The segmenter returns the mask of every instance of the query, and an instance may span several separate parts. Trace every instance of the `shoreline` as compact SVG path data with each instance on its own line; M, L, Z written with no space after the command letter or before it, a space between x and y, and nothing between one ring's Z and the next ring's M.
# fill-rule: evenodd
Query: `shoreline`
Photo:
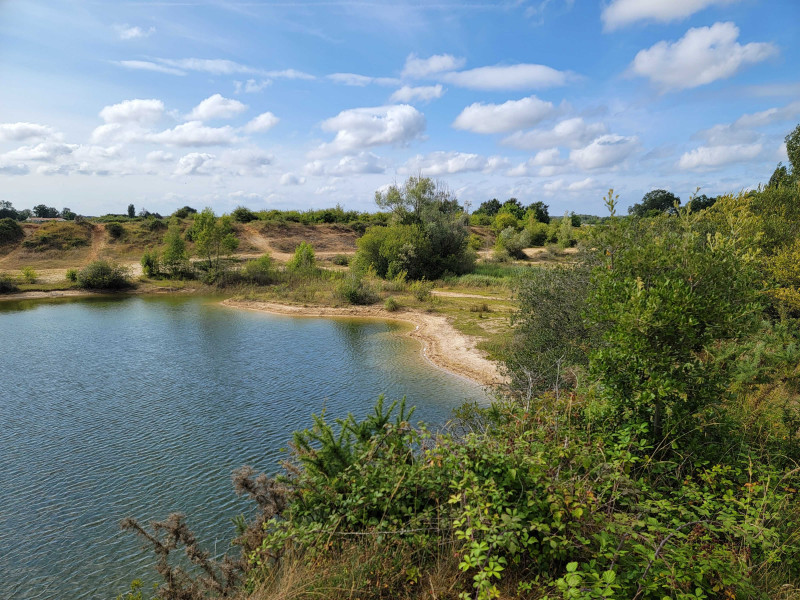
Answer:
M496 363L484 357L482 352L478 350L474 339L455 330L444 316L406 309L392 313L381 308L366 306L353 306L340 308L319 306L304 306L258 301L226 299L220 303L228 307L286 316L305 317L376 318L410 323L415 328L406 334L421 342L421 351L423 358L436 367L450 373L470 380L485 387L503 384L504 380Z

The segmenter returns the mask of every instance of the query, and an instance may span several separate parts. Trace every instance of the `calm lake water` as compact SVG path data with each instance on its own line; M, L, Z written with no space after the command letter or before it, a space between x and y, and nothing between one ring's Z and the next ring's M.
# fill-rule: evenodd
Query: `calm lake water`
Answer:
M134 297L43 302L0 302L0 597L8 600L114 598L136 577L152 582L152 556L132 534L119 531L118 522L128 515L148 522L174 511L186 512L194 530L212 552L222 553L234 532L230 519L239 514L252 515L253 505L234 496L229 474L242 464L275 473L292 431L310 426L310 414L325 409L330 417L367 414L381 392L390 400L405 396L417 409L413 419L442 424L462 401L485 401L485 393L472 383L440 371L422 359L417 343L400 334L405 325L375 321L292 318L230 309L208 299Z

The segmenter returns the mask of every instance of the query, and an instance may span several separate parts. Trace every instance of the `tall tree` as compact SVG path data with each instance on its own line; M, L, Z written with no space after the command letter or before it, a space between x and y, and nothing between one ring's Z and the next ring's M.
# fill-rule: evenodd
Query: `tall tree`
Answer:
M132 203L128 205L127 210L127 214L129 218L134 218L136 215L135 207Z
M800 124L798 124L794 130L785 136L786 149L789 160L792 167L792 173L796 180L800 175Z
M641 203L635 204L628 209L629 214L641 217L662 213L675 214L675 205L680 203L680 198L667 190L657 189L649 192L643 196Z

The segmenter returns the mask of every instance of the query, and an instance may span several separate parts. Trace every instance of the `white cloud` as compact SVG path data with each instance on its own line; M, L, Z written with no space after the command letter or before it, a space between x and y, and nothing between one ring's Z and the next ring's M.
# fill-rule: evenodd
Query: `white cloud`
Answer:
M218 93L205 99L198 104L187 117L189 120L202 121L217 119L226 119L231 118L247 110L247 106L237 100L225 98Z
M414 87L406 85L395 91L390 98L390 102L400 102L407 103L417 100L425 102L442 97L445 88L440 84L432 86L420 86Z
M491 104L475 103L465 108L458 116L453 123L453 128L488 134L516 130L533 126L545 118L551 116L555 111L553 103L542 101L534 95L520 100L510 100L502 104Z
M264 112L253 119L245 125L244 130L249 133L262 133L267 131L273 127L279 122L279 118L270 112Z
M19 122L15 123L0 123L0 141L20 141L32 139L44 139L49 138L55 135L54 131L51 127L39 124L24 122Z
M301 185L305 183L305 177L298 176L293 173L286 173L281 176L280 181L280 185L287 186L292 186Z
M229 145L237 141L233 128L226 126L217 128L204 126L200 121L189 121L171 129L148 135L147 139L154 142L177 146L196 146Z
M175 175L206 175L210 174L209 167L213 163L216 158L214 155L205 153L190 153L180 158L175 169Z
M461 58L457 58L449 54L434 55L426 59L419 58L413 53L407 57L404 68L402 72L402 77L417 78L423 78L444 72L451 71L461 68L465 63L465 59Z
M184 76L186 73L182 70L166 66L149 61L133 60L123 60L116 63L128 69L150 71L173 75Z
M751 160L759 156L762 151L762 144L747 144L708 146L702 146L683 154L678 163L678 168L689 170L709 170L723 167L729 164Z
M515 133L502 140L503 144L526 150L564 146L576 148L584 145L607 131L606 126L601 123L592 123L588 124L580 117L575 117L558 122L552 129L546 130L541 129Z
M678 90L696 87L733 76L743 67L762 61L776 54L778 49L771 43L751 43L744 45L737 43L739 29L731 21L706 27L692 28L679 40L673 43L662 41L645 50L638 52L630 67L631 72L649 79L664 90Z
M760 112L743 115L734 122L733 126L738 127L759 127L768 125L773 123L794 120L800 115L800 101L796 101L782 107L771 108Z
M272 81L268 79L259 81L252 79L248 79L246 82L234 81L235 93L256 93L261 91L270 85L271 85Z
M477 154L457 152L448 152L438 151L424 156L418 155L408 160L401 170L407 173L420 173L425 176L433 176L450 175L465 172L473 172L477 171L488 172L508 166L508 161L502 157L494 156L488 158Z
M317 78L315 76L295 69L285 69L283 70L278 70L264 71L262 74L268 77L276 79L305 80L313 80Z
M593 178L589 177L579 181L568 182L563 179L557 179L546 183L542 186L547 196L552 196L557 193L570 192L581 192L596 186L596 183Z
M328 156L334 154L351 154L372 146L405 144L418 137L424 132L426 123L424 115L410 105L402 104L389 106L357 108L343 111L336 116L322 122L321 128L326 131L336 133L334 140L329 143L323 144L313 154L320 156Z
M14 161L32 161L53 162L65 156L72 154L78 147L77 145L57 142L43 142L33 146L23 146L2 155L3 162Z
M571 73L554 69L545 65L533 64L518 64L506 66L493 66L481 67L464 71L446 73L441 77L445 81L466 88L482 90L517 90L522 89L545 88L564 85L575 77Z
M200 59L196 58L176 59L170 59L158 58L157 61L164 65L178 69L197 71L218 75L225 75L243 73L259 73L259 70L236 62L224 59Z
M559 148L552 148L540 151L533 157L527 161L508 170L506 174L509 176L528 176L532 175L545 176L551 176L562 169L557 168L566 164L566 160L561 155Z
M151 35L156 31L154 27L145 30L137 26L130 26L126 24L124 25L115 25L114 28L120 40L129 40L149 37Z
M603 9L602 16L605 30L610 31L640 21L652 21L664 23L682 19L713 5L724 5L733 3L738 0L613 0Z
M153 163L160 163L171 162L174 158L174 154L160 150L154 151L148 153L145 157L146 162Z
M735 124L720 124L698 132L691 137L694 139L699 139L705 141L707 145L713 146L754 143L761 137L758 133L750 129L740 128L736 127Z
M354 156L345 156L335 165L328 169L327 173L338 176L362 174L375 174L384 173L386 169L384 161L378 156L369 152L362 152Z
M329 79L340 84L356 87L363 87L372 84L387 86L394 86L400 83L399 79L384 77L373 77L350 73L335 73L326 76Z
M227 150L220 155L219 160L219 170L232 174L242 176L263 176L267 174L267 167L271 165L274 159L272 155L256 147L244 148Z
M99 116L107 123L135 123L143 125L156 123L163 116L165 108L162 100L152 99L135 99L131 100L127 100L117 104L106 106L100 111Z
M634 151L638 144L638 138L634 136L629 137L610 134L601 136L584 148L570 151L570 160L579 167L583 169L593 169L612 166L622 161Z
M28 174L29 170L28 166L22 163L14 164L5 164L2 162L0 162L0 174L5 175L23 175Z

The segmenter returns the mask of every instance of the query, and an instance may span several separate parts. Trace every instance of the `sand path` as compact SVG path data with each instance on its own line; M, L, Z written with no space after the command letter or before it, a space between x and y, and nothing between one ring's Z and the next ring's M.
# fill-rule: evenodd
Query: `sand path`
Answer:
M422 343L422 355L437 367L487 386L497 385L505 382L496 363L487 359L477 347L477 339L463 334L454 329L446 317L414 310L404 310L391 313L380 308L355 306L342 308L324 307L310 307L263 302L230 299L223 301L224 305L235 308L254 310L276 314L312 317L346 317L377 318L409 322L416 327L408 334Z

